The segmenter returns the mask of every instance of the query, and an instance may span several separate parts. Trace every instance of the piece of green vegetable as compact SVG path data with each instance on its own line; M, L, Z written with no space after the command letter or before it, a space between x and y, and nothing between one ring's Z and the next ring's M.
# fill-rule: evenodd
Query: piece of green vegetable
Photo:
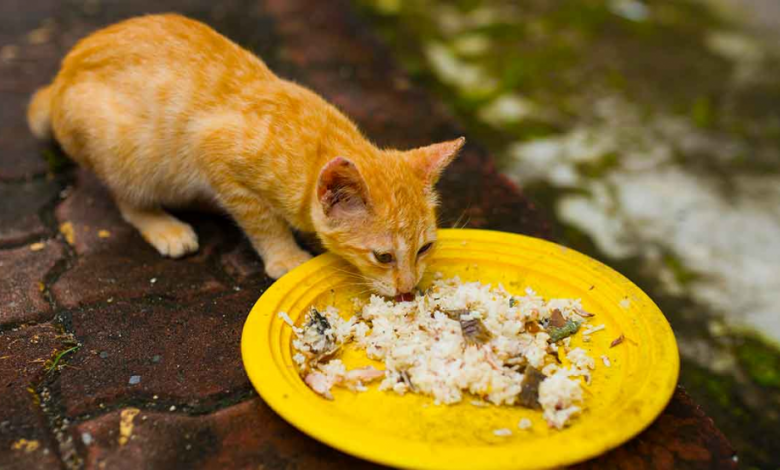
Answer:
M575 321L571 320L567 320L565 324L561 327L550 327L546 330L550 337L549 341L554 343L574 334L578 331L580 326L580 322Z

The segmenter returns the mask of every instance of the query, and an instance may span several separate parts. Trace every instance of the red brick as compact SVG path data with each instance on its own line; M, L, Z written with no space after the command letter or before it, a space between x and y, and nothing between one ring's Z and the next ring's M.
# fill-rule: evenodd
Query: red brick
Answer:
M43 207L55 200L60 188L58 183L48 180L38 180L15 184L0 184L0 245L9 244L16 244L43 236L47 230L40 218L39 213Z
M381 468L338 452L307 437L282 420L259 399L253 399L208 415L194 416L153 411L141 411L133 421L133 432L124 446L119 444L119 426L121 411L116 411L80 424L73 429L74 436L85 457L85 468L135 469L142 468L150 470L177 468L220 469L253 469L278 470L295 468L302 469L345 469ZM91 444L84 445L84 435Z
M715 426L713 422L687 394L682 388L678 388L666 409L658 419L646 430L638 436L622 446L596 459L573 467L578 470L618 468L631 470L644 468L651 469L738 469L738 464L733 459L735 452L725 437Z
M220 259L221 264L226 273L236 280L242 281L252 277L264 277L264 267L261 259L247 240L243 240L229 251L222 255Z
M55 13L59 0L37 0L33 3L28 0L6 0L0 3L0 18L8 18L9 20L2 22L3 27L2 32L9 37L15 37L20 39L28 32L40 26L41 22Z
M199 407L212 405L222 398L251 389L240 359L240 337L245 318L261 292L245 289L225 296L185 303L173 302L138 302L116 301L108 305L87 307L73 312L71 320L73 332L83 346L70 360L70 367L63 370L57 382L66 412L72 417L99 410L101 404L108 406L128 400L152 400L156 394L160 403L186 404ZM139 375L140 383L130 384L130 378Z
M270 284L271 280L265 275L264 266L261 259L244 235L241 239L231 247L226 249L220 256L220 263L224 271L231 277L243 285L265 285ZM325 251L314 234L297 234L296 239L302 248L315 255L323 253Z
M129 240L135 232L133 228L124 222L116 208L110 195L94 175L86 170L78 169L76 173L75 184L68 189L68 198L57 207L55 213L59 224L71 223L73 230L73 246L76 253L82 255L107 251L116 251L120 248L127 245ZM108 238L103 238L99 235L101 230L108 230Z
M59 346L57 331L49 324L43 324L0 333L0 388L2 395L0 402L0 468L26 470L60 468L56 444L51 437L47 427L47 420L41 410L36 397L28 388L33 387L41 380L44 374L44 362L52 356Z
M50 316L51 308L43 293L43 283L47 274L64 255L64 249L58 241L46 241L43 249L39 251L33 251L26 246L11 250L0 250L0 286L0 324L19 323L40 321Z
M48 170L48 166L41 153L51 145L36 140L29 131L26 121L26 109L32 93L40 86L48 82L53 76L60 53L53 44L31 45L26 44L22 35L14 45L18 48L17 55L18 59L10 62L0 61L0 128L0 180L24 178L43 174ZM21 22L29 21L23 18Z
M59 224L69 224L73 231L73 246L79 256L73 267L61 276L53 286L52 291L57 302L68 308L115 299L125 299L153 295L184 299L196 294L213 293L227 288L211 271L210 260L217 250L228 238L237 236L234 224L223 218L190 214L186 220L192 223L199 237L200 249L196 254L183 259L173 260L162 256L140 237L139 233L122 219L106 189L88 172L79 170L75 191L55 210Z

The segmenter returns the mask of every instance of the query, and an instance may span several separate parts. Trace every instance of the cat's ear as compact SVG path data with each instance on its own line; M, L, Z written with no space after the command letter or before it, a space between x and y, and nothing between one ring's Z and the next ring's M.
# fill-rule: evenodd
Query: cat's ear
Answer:
M321 170L317 184L317 193L318 199L326 216L336 218L348 216L361 215L367 211L367 192L365 183L354 163L344 157L336 157L328 162Z
M439 178L443 170L451 163L465 143L465 138L461 137L454 140L433 144L425 147L419 148L409 152L409 163L418 175L426 184L430 186L434 185Z

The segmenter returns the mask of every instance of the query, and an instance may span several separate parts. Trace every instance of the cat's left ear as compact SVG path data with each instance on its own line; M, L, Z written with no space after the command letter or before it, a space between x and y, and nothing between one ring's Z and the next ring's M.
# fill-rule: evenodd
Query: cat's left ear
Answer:
M417 174L427 185L432 186L436 183L444 169L451 163L465 143L465 138L461 137L454 140L434 144L413 150L409 154L408 161Z
M368 209L367 192L365 182L355 164L351 161L342 157L336 157L325 164L320 173L317 184L317 197L326 216L336 219L365 214Z

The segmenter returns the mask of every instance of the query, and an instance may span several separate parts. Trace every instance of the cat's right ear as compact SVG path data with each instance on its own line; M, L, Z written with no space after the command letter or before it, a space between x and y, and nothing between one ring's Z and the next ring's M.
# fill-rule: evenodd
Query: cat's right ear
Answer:
M317 196L325 215L332 218L340 218L364 214L367 210L367 190L363 179L354 163L344 157L336 157L328 162L321 170L317 184Z

